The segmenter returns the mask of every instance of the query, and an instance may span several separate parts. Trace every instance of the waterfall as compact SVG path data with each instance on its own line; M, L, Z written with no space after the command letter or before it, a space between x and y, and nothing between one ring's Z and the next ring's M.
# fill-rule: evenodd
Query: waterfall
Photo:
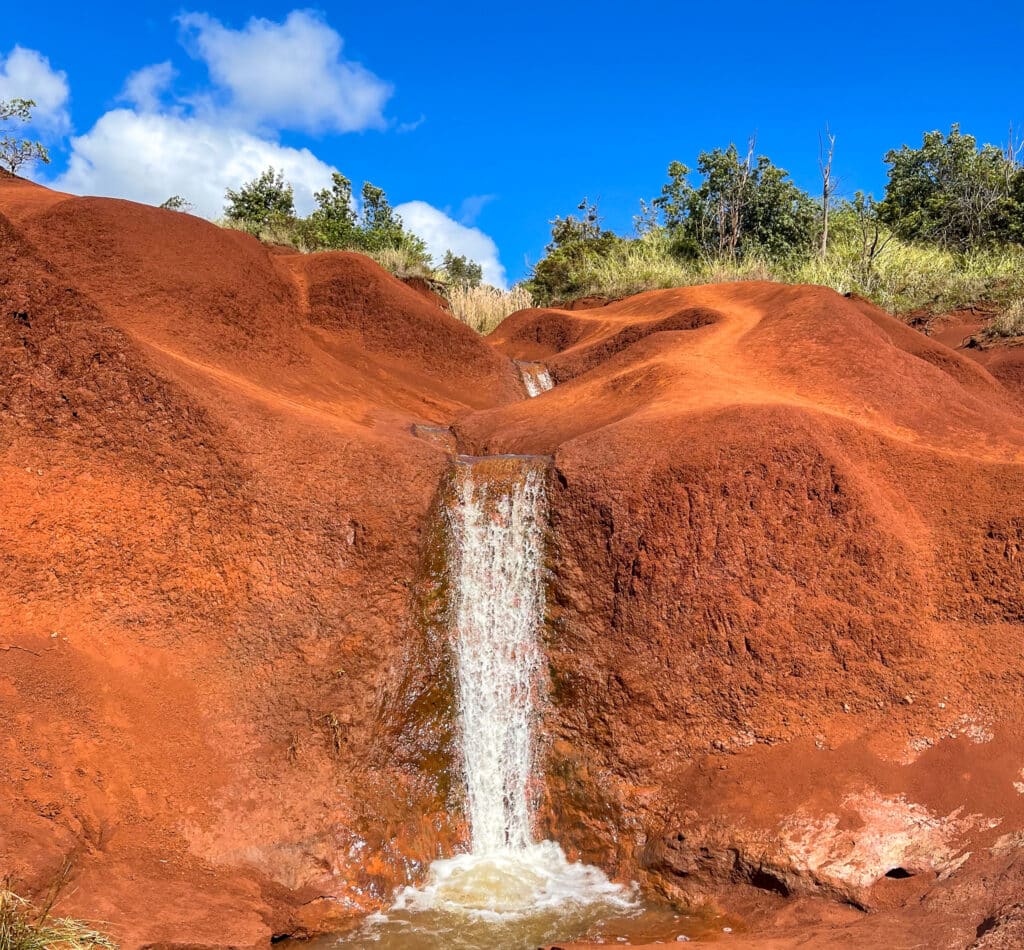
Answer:
M521 377L529 397L535 397L553 388L554 382L545 364L540 362L522 361L516 360L516 364L519 369Z
M505 848L523 850L533 843L528 795L534 757L533 729L542 665L539 637L544 615L543 560L543 526L547 515L543 473L535 461L498 459L497 485L481 475L487 464L460 461L455 465L456 505L451 514L453 581L452 639L457 668L459 731L474 853L491 853Z
M516 920L555 927L586 914L631 912L636 907L634 892L610 881L598 868L568 860L558 842L534 840L531 786L535 786L535 729L546 692L546 667L542 646L545 606L544 579L544 541L547 521L546 460L515 456L456 459L448 496L450 633L456 670L458 735L471 836L471 851L432 862L424 885L402 889L389 913L442 915L456 931L465 933L467 918L501 922ZM481 946L498 946L492 934Z

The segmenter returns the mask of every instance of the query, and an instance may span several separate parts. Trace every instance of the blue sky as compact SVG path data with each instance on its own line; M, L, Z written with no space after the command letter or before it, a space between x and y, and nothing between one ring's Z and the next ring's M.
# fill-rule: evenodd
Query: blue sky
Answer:
M225 184L272 158L287 166L301 202L336 167L358 183L367 178L382 186L436 249L446 242L485 260L492 280L518 280L542 254L551 217L569 212L584 195L600 199L607 226L628 231L639 199L657 194L673 158L694 165L697 151L758 135L758 147L810 189L816 184L818 131L827 121L837 136L836 166L844 192L885 187L884 151L956 121L983 140L1003 142L1011 120L1024 129L1021 47L1024 6L1011 2L977 3L758 4L560 3L514 5L391 3L332 4L307 8L294 3L119 4L101 0L85 6L57 1L43 5L9 4L0 23L0 96L26 95L46 102L37 132L51 143L55 164L37 175L68 189L155 201L179 192L212 214Z

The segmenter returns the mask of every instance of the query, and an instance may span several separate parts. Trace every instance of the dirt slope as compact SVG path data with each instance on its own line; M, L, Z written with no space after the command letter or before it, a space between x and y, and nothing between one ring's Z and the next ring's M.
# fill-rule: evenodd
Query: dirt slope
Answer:
M418 438L414 426L452 426L462 451L551 454L551 695L543 726L544 825L578 853L675 898L717 901L749 921L736 947L1015 946L1024 822L1021 664L1024 420L1017 397L983 366L860 302L817 288L752 283L656 292L586 310L521 312L483 341L428 299L355 254L281 255L194 218L121 201L73 198L7 178L0 181L0 693L6 713L0 769L0 866L27 888L40 887L71 857L74 886L58 910L108 920L125 946L253 946L374 904L465 835L447 773L452 706L441 649L430 638L438 544L431 509L448 460L444 438ZM558 386L526 400L512 359L546 360Z
M396 875L382 841L391 841L402 858L433 855L439 833L422 838L416 800L434 794L428 781L402 770L382 698L409 679L418 636L410 590L421 561L421 532L447 457L411 433L413 423L442 424L468 409L523 398L515 367L469 330L360 256L272 257L257 242L190 217L123 202L73 198L3 179L0 199L0 319L0 511L0 691L6 713L0 769L0 864L28 885L41 885L68 855L75 860L75 892L59 909L108 920L128 946L165 941L248 946L296 926L293 908L322 894L341 895L354 906L390 890Z
M510 317L494 335L499 350L519 359L546 359L559 386L535 400L473 414L458 424L464 443L489 450L555 453L552 657L554 686L547 759L551 827L584 855L675 896L730 895L726 904L789 933L763 946L969 946L986 920L995 925L1020 883L1018 844L1024 821L1020 632L1024 611L1020 552L1024 529L1014 498L1024 489L1024 426L1017 402L985 369L869 306L817 288L746 283L650 293L592 311L529 311ZM803 895L825 897L878 912L835 929L806 914L796 929L785 899Z

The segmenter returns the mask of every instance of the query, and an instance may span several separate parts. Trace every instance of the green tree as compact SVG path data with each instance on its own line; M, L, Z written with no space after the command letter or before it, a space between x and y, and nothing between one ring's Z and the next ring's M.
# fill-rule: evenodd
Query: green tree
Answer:
M367 248L377 250L389 247L398 247L402 246L404 229L401 218L390 205L384 190L367 181L363 184L362 193L363 242Z
M956 250L1022 239L1024 213L1022 171L1012 156L992 144L979 147L974 136L962 133L955 123L947 136L937 130L925 134L920 148L903 147L888 151L884 160L890 166L885 194L879 206L880 219L901 239L933 243Z
M314 195L317 207L308 220L307 224L311 242L314 247L324 249L349 249L361 245L361 232L358 224L353 201L351 183L348 178L335 171L332 175L332 188L320 190Z
M25 124L31 121L32 111L37 104L33 99L13 98L9 100L0 99L0 142L0 167L12 174L17 174L20 169L37 161L48 165L50 161L48 150L40 143L10 134L11 122L19 122Z
M558 216L550 222L551 239L546 248L546 256L534 266L527 284L535 299L549 301L570 298L585 290L593 265L601 259L606 258L628 243L610 230L605 230L597 203L584 198L577 207L580 216L569 215L565 218Z
M695 190L688 180L692 169L678 161L672 161L668 167L669 181L662 187L660 195L651 202L653 208L661 214L665 227L671 231L678 230L685 225L695 201Z
M482 268L480 264L468 259L465 255L457 256L449 249L445 254L442 267L450 283L454 285L470 288L478 287L482 281Z
M362 224L361 245L366 251L376 252L394 250L401 252L410 263L429 264L430 258L425 242L421 238L405 229L401 217L394 211L382 189L367 181L362 187Z
M767 157L761 156L757 162L749 201L743 219L743 230L744 253L754 250L773 260L779 260L808 252L819 238L820 214L816 201L789 180L787 172L775 166Z
M268 167L260 176L242 185L238 191L226 189L225 218L257 237L264 230L272 226L294 223L295 219L293 188L285 181L283 171Z
M659 210L676 252L682 256L724 257L734 259L758 252L775 260L808 250L816 235L817 208L812 199L789 180L788 173L774 165L765 155L754 158L754 143L752 139L746 156L742 158L735 145L703 152L698 157L697 172L702 178L696 187L689 181L690 168L676 160L668 166L669 180L652 204Z

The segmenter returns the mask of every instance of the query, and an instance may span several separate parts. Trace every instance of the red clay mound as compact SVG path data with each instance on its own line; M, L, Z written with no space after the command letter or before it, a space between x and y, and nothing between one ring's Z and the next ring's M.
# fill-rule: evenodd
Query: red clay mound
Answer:
M284 255L195 218L123 202L71 198L16 180L0 179L0 511L0 691L7 714L0 768L0 867L27 889L41 888L70 857L76 885L56 909L108 921L125 945L253 946L380 903L436 854L450 853L466 834L451 776L452 696L443 650L431 639L439 550L432 514L455 429L459 451L552 454L549 652L552 680L543 726L544 826L573 850L658 892L691 902L718 901L748 921L737 947L1011 946L1017 932L1024 803L1020 633L1024 617L1024 420L1015 397L983 367L866 305L817 288L754 283L654 292L585 311L523 311L483 341L422 295L355 254ZM547 360L559 386L526 400L511 358Z
M549 648L555 681L548 761L551 827L584 854L671 895L733 894L728 906L775 920L779 938L750 946L968 946L985 920L1007 915L1018 880L1014 843L1024 828L1019 638L1024 609L1021 522L1012 499L1024 489L1024 423L1014 398L979 366L868 306L818 288L741 284L649 293L593 311L553 315L573 328L548 364L569 379L535 400L468 416L459 425L464 444L492 451L553 453L558 477L553 488L555 622ZM827 896L879 913L822 928L807 908L795 929L786 897ZM543 331L544 312L524 312L493 338L512 357L526 357ZM721 315L693 329L647 331L680 311ZM980 880L999 881L999 897L980 897ZM594 366L593 353L613 354Z
M931 339L945 345L983 367L1018 399L1024 396L1024 347L1020 338L979 342L982 333L996 314L992 311L966 310L942 315L922 315L919 321L920 330Z
M347 912L386 896L410 860L425 860L447 833L430 779L408 771L408 751L382 700L425 675L413 648L419 641L410 586L420 570L423 526L448 457L412 432L414 423L444 424L469 408L521 397L515 367L457 322L369 262L343 255L301 259L269 255L256 241L188 217L122 202L68 198L10 179L0 181L0 347L5 361L0 383L0 558L4 594L0 602L0 689L7 714L0 768L0 867L29 889L45 886L66 859L74 861L74 888L57 910L108 921L127 947L161 943L250 946L326 912L312 900L328 894ZM368 318L367 287L375 294L377 325ZM10 202L17 225L1 217Z

